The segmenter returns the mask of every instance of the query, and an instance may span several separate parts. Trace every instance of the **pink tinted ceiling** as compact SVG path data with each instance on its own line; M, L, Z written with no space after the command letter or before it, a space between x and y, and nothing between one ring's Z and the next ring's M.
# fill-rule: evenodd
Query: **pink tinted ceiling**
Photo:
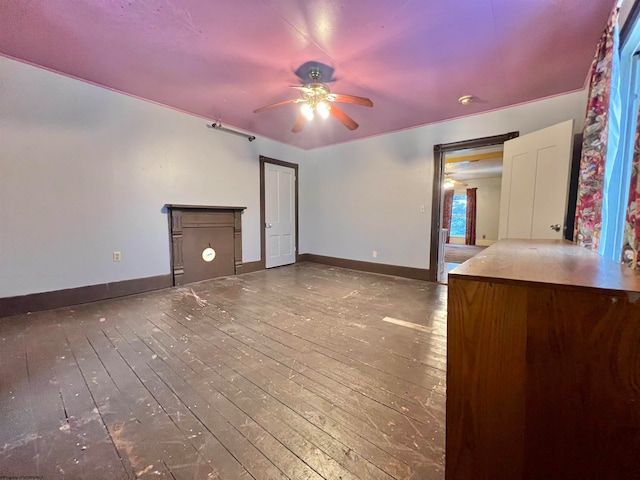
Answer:
M525 102L583 88L598 39L616 0L127 0L0 0L0 54L24 61L207 118L266 137L307 149L376 135ZM309 122L300 134L290 132L299 106L287 105L254 114L253 109L298 96L298 91L287 87L301 83L294 70L307 61L317 61L335 67L334 80L329 85L333 92L369 97L375 103L373 108L343 104L339 106L361 126L350 132L333 118ZM465 107L457 102L458 97L472 93L479 100Z

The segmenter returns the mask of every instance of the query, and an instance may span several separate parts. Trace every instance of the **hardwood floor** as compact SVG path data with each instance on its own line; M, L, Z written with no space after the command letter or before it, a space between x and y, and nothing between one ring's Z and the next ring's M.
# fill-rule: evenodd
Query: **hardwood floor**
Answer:
M485 250L487 246L467 245L453 244L447 243L445 246L445 263L452 263L461 264Z
M446 286L304 263L119 299L0 320L0 476L34 476L75 479L173 478L178 479L367 479L444 479L446 323ZM386 317L407 322L406 326L381 320Z

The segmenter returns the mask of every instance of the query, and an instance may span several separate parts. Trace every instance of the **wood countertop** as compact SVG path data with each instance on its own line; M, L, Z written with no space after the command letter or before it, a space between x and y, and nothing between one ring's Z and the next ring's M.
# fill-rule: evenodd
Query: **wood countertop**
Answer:
M451 271L448 278L489 280L502 283L552 284L564 288L590 288L639 294L635 301L640 301L640 273L606 258L566 240L532 240L506 239L498 242Z

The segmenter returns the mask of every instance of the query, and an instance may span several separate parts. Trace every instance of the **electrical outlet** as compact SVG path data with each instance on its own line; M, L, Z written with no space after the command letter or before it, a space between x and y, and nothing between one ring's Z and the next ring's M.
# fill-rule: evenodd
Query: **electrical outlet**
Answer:
M113 261L116 262L120 262L121 260L121 252L117 251L114 251L113 254Z
M378 254L378 252L374 250L372 252L372 256L373 258L377 258Z

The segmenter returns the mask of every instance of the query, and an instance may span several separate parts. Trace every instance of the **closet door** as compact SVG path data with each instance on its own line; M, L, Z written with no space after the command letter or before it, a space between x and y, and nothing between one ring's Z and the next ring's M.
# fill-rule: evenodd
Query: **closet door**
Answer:
M505 142L504 151L499 230L499 238L562 239L564 234L571 163L573 135L573 119Z

